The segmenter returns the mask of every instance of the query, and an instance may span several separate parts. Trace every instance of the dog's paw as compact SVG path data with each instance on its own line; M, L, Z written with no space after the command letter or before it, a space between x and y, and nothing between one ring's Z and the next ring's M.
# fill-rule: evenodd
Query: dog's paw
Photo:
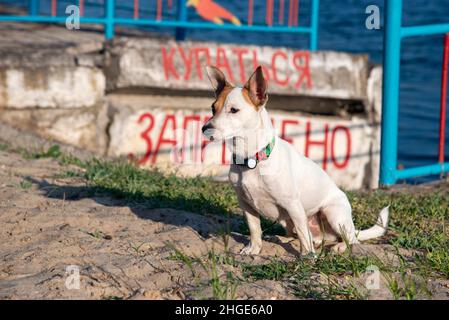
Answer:
M348 248L348 247L345 242L341 242L339 243L338 243L332 247L332 251L336 253L344 253Z
M255 255L259 254L261 250L261 246L256 246L246 245L240 252L240 254L245 255Z

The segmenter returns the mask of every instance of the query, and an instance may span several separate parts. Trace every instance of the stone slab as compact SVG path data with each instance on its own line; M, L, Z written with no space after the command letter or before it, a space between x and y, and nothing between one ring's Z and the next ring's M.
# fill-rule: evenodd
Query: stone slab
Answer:
M105 71L108 79L107 86L108 90L143 87L182 90L211 90L203 67L210 64L220 67L225 73L229 81L238 84L244 83L258 65L262 65L266 76L269 80L269 89L271 94L295 95L362 100L367 99L368 59L367 55L355 55L341 52L323 51L314 52L264 46L247 46L215 43L150 39L131 39L122 37L114 40L106 46L107 55Z
M101 110L104 106L94 107L94 108L74 110L67 110L61 109L48 111L43 109L4 110L0 112L0 121L13 127L33 132L43 138L68 144L93 152L100 155L104 153L107 143L106 130Z
M17 109L32 108L76 108L91 107L96 105L104 99L105 83L105 78L103 73L99 68L81 67L34 67L30 68L0 68L0 109L5 108L13 108Z

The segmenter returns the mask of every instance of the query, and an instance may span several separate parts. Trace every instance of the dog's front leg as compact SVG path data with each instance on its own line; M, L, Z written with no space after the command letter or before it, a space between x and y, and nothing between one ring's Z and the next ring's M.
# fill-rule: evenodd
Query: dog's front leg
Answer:
M245 210L245 215L249 229L250 233L250 243L245 247L241 250L240 254L252 255L256 255L260 253L262 246L262 233L259 214L255 212Z
M303 207L300 203L294 203L290 203L286 209L294 225L295 230L301 245L301 253L304 254L315 253L313 242L313 238L312 234L309 229L307 216Z

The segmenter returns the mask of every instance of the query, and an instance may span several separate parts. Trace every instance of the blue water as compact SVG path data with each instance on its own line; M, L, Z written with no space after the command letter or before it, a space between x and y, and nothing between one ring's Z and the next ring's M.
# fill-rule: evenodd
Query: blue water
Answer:
M437 163L438 156L439 100L442 58L443 36L428 36L404 40L401 61L401 80L399 130L398 163L407 167ZM383 19L383 10L384 0L321 0L319 31L319 49L343 51L354 53L367 53L373 63L382 63L383 27L379 30L369 30L365 28L366 10L367 5L378 5ZM187 38L199 40L213 40L234 43L258 44L299 48L307 48L308 40L307 35L222 31L192 30L187 32ZM449 22L449 0L404 0L404 25L413 25ZM244 24L247 16L247 0L215 0L239 16ZM141 18L155 17L156 0L141 0ZM265 18L265 0L255 0L254 24L263 23ZM309 14L310 4L308 0L302 0L300 4L299 25L309 25ZM123 7L118 8L116 15L132 17L132 0L117 0ZM103 15L102 9L94 6L86 6L86 15ZM41 0L41 10L48 12L50 0ZM65 6L72 1L58 1L60 14L63 14ZM175 11L164 10L164 20L174 16ZM422 182L439 177L429 177L410 180L408 182ZM449 134L446 134L446 156L449 160ZM196 13L189 9L189 19L198 19ZM278 12L275 7L274 19L277 23ZM173 29L165 31L173 34ZM288 21L286 12L284 21ZM103 3L99 0L90 2Z

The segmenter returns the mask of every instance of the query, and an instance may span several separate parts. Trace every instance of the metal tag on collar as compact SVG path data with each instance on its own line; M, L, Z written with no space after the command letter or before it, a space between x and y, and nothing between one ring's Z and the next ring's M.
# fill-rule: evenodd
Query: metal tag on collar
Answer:
M247 164L248 168L253 169L257 166L257 162L256 159L252 158L250 158L247 160Z

